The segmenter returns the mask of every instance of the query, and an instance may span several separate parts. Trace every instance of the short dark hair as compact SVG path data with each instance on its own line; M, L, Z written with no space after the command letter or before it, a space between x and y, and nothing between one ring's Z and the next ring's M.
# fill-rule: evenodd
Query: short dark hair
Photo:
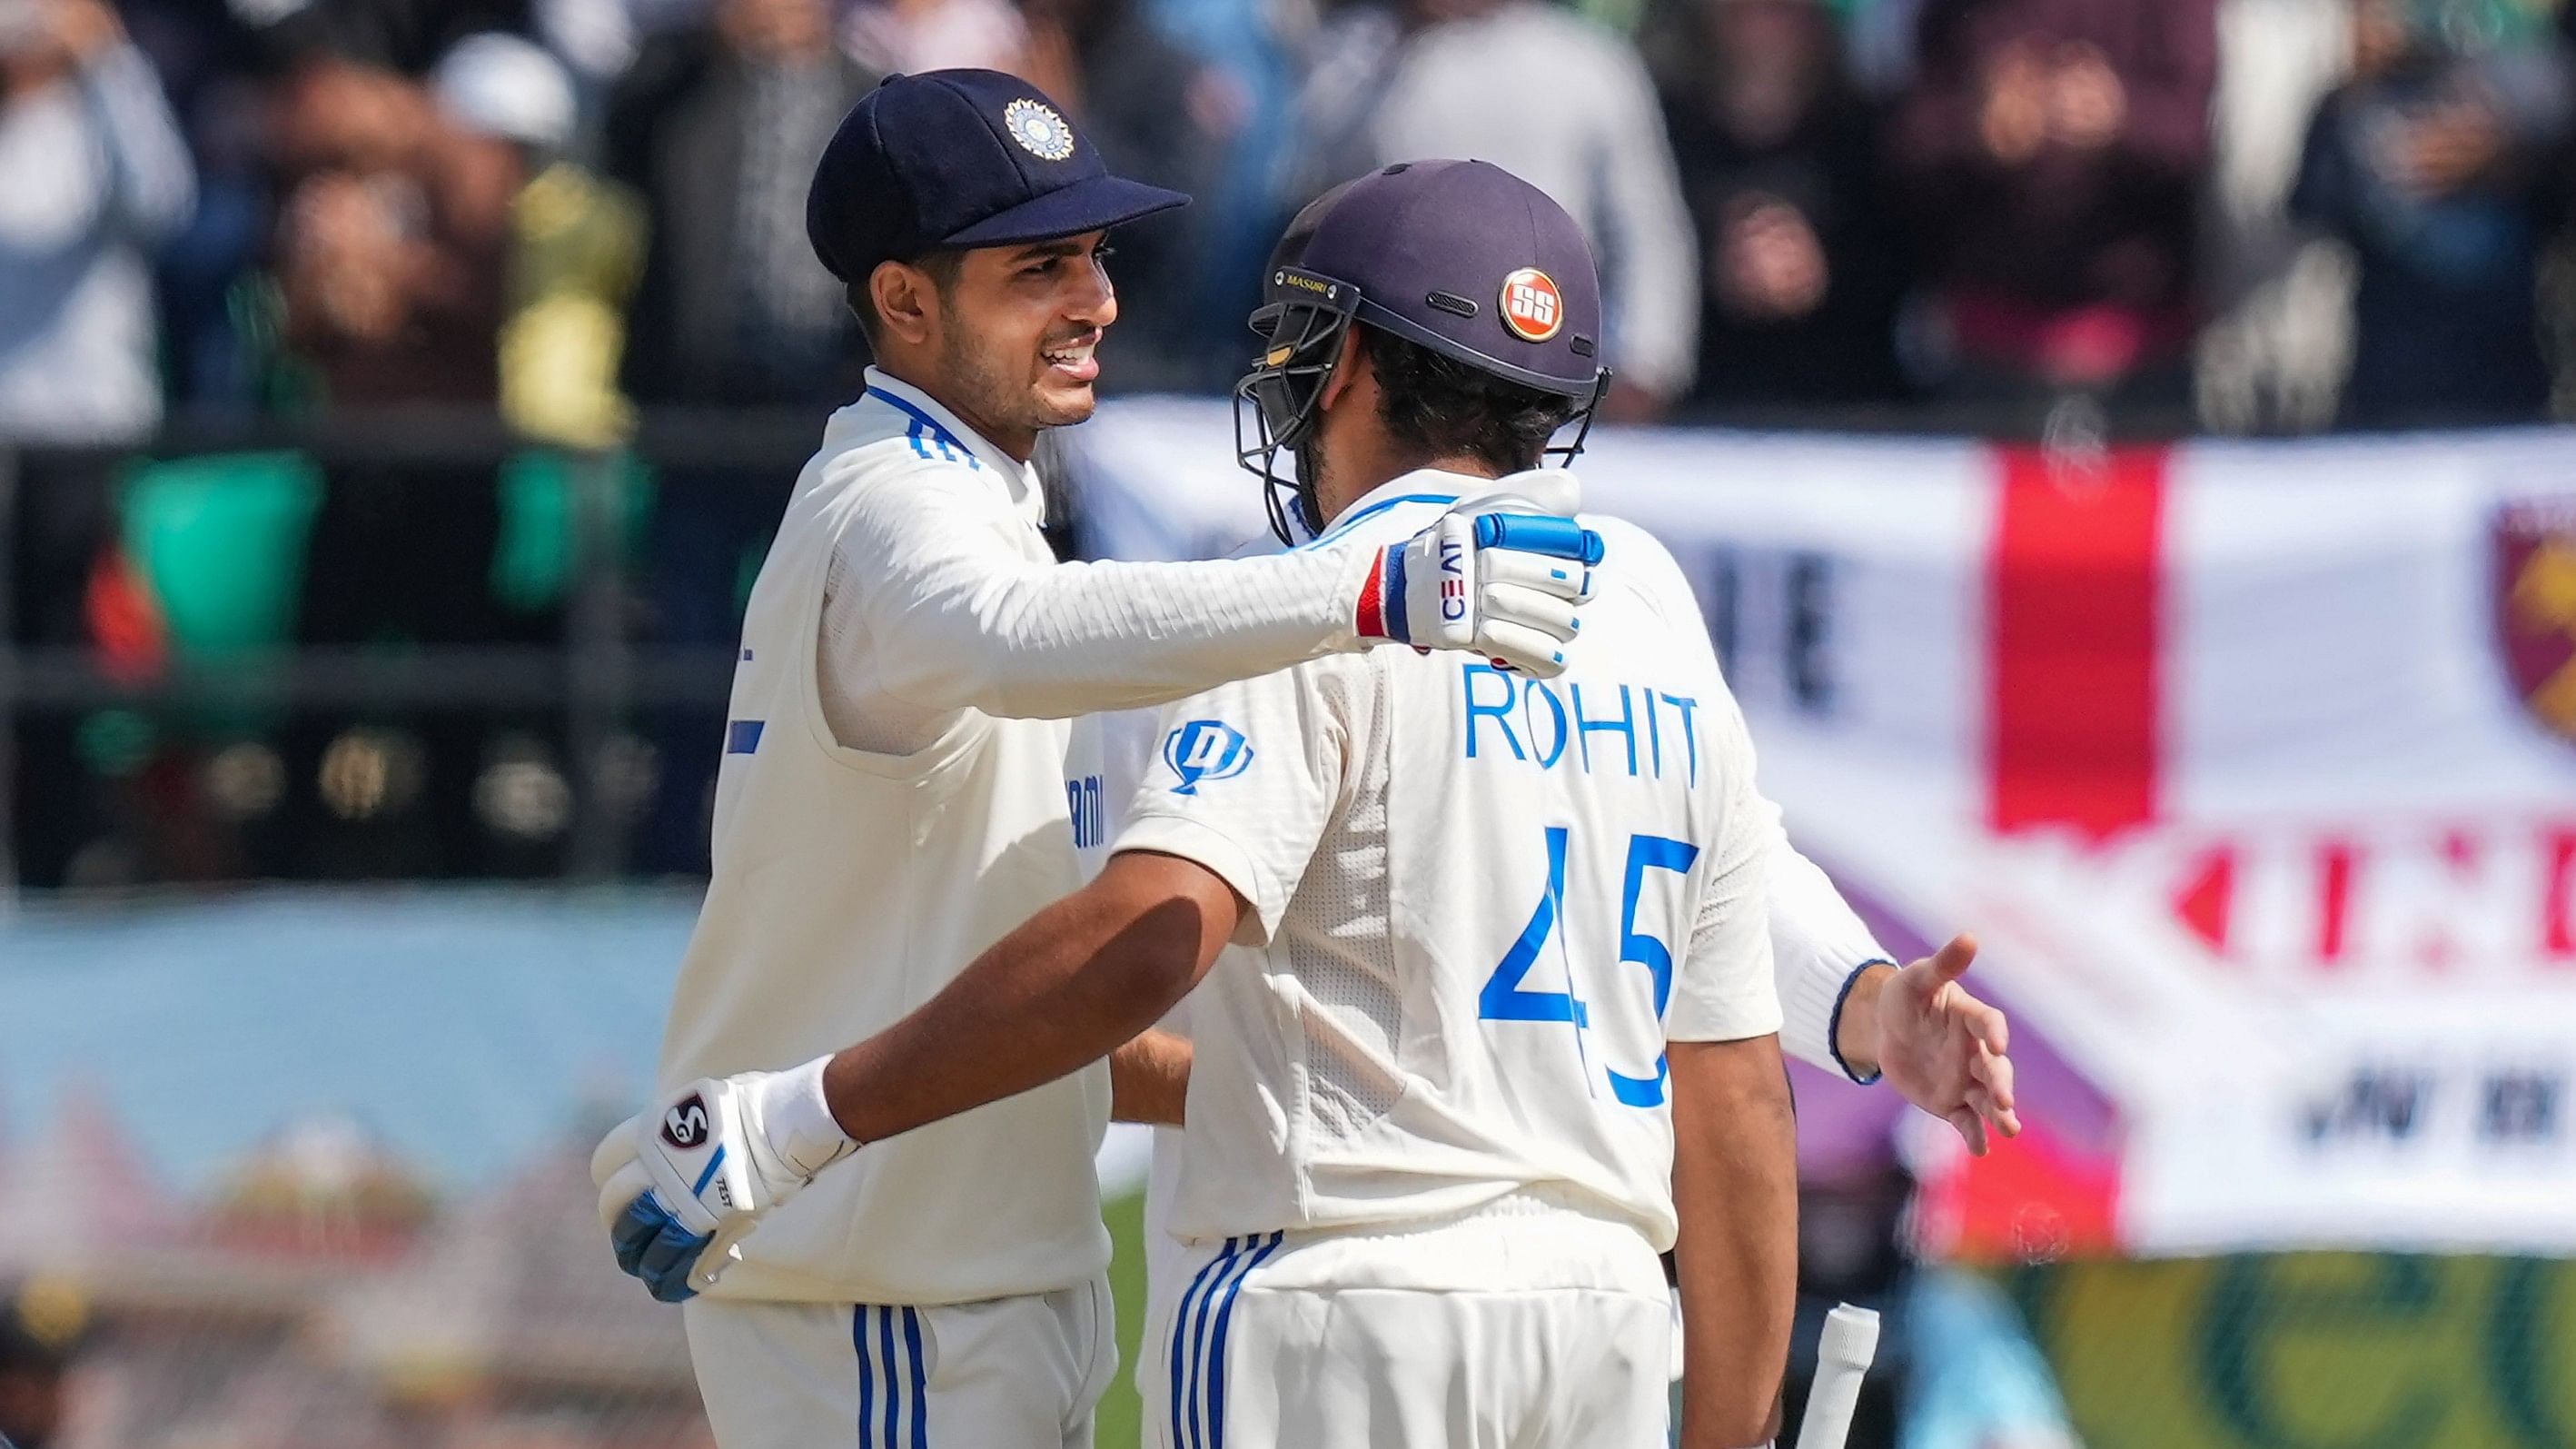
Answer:
M1398 441L1431 457L1473 456L1503 475L1538 467L1549 439L1580 410L1580 401L1519 384L1363 323L1361 341L1379 385L1379 419Z
M875 306L870 286L870 274L851 281L845 288L845 301L856 317L872 355L878 351L884 323ZM962 270L964 255L963 250L947 249L927 252L911 257L893 259L922 271L930 277L935 287L943 297L953 288Z

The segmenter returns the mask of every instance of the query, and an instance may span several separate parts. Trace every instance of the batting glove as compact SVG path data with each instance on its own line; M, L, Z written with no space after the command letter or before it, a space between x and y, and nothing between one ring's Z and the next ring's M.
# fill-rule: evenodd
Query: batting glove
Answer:
M1512 490L1463 498L1431 525L1405 542L1375 550L1357 603L1357 631L1363 639L1475 652L1506 666L1546 679L1564 672L1564 647L1580 630L1575 607L1590 599L1591 569L1603 558L1603 540L1571 516L1576 499L1571 477L1553 469L1512 478Z
M738 1255L737 1245L765 1215L857 1145L834 1124L822 1097L820 1059L792 1071L699 1079L613 1129L594 1152L591 1168L601 1215L622 1270L642 1280L657 1301L681 1302L712 1284Z

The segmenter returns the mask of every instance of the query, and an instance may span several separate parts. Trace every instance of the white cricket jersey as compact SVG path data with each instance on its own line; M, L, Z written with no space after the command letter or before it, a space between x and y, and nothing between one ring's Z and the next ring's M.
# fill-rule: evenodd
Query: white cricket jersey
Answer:
M679 975L657 1075L665 1091L699 1077L788 1068L883 1030L922 1004L991 943L1086 880L1107 836L1097 734L1078 714L1163 700L1358 644L1350 613L1367 560L1357 555L1182 564L1057 565L1037 529L1044 509L1037 478L924 394L872 369L868 394L834 415L796 490L749 599L717 786L711 883ZM1051 1291L1090 1281L1109 1261L1092 1162L1109 1108L1106 1068L1096 1065L1051 1084L862 1149L765 1220L712 1292L723 1298L929 1305ZM947 712L927 746L902 755L843 748L826 722L818 680L822 648L864 688ZM834 557L849 559L841 587L856 589L857 638L826 640L820 621Z
M1188 1239L1399 1221L1461 1211L1529 1184L1570 1190L1665 1248L1675 1235L1665 1041L1758 1037L1781 1027L1766 921L1765 871L1777 820L1754 788L1751 746L1680 570L1650 535L1613 519L1587 519L1609 545L1567 674L1540 682L1470 657L1391 650L1314 662L1196 696L1164 711L1164 738L1116 845L1194 859L1229 881L1252 909L1188 1006L1196 1053L1171 1231ZM1418 472L1361 499L1324 537L1403 538L1423 527L1464 491L1510 486Z

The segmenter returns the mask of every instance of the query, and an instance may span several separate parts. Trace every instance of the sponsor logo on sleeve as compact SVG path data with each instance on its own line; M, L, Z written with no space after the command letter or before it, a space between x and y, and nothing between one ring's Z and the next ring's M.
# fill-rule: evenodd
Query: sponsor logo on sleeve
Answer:
M1195 796L1201 783L1228 779L1242 774L1251 764L1254 752L1243 733L1214 719L1193 720L1171 731L1163 743L1162 758L1178 779L1171 793Z

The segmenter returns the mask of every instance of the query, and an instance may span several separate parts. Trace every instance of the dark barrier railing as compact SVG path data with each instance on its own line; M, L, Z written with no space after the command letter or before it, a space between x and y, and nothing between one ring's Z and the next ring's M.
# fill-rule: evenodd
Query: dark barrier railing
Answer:
M537 712L559 720L571 804L559 858L562 875L596 881L631 869L631 807L601 785L602 762L639 714L720 711L730 683L730 631L673 641L631 617L665 580L640 590L630 564L628 483L638 462L654 471L666 490L743 488L766 499L770 517L820 436L817 410L658 409L645 412L633 440L617 454L564 451L512 434L489 409L408 408L273 419L175 417L147 447L89 454L0 450L0 570L19 563L28 510L21 479L86 462L100 478L129 463L290 453L318 468L325 494L359 475L408 470L417 476L491 479L510 459L541 455L560 471L567 555L550 635L388 645L331 638L306 617L297 636L207 659L176 651L140 664L85 640L54 636L27 642L26 619L12 616L18 585L0 588L0 755L0 884L23 878L9 851L22 826L17 740L26 728L98 711ZM2192 421L2181 409L2106 407L2081 395L1973 405L1699 408L1671 420L1691 426L2019 439L2080 450L2183 435Z
M597 786L597 765L615 732L638 711L675 708L721 709L731 677L731 650L708 643L659 645L634 638L621 471L638 459L660 470L667 486L711 486L692 472L767 476L782 496L819 436L820 418L809 412L675 411L648 415L630 447L618 456L551 449L512 434L489 410L424 408L342 414L295 421L176 419L146 447L90 453L56 449L0 453L0 606L0 794L0 883L20 880L11 848L19 834L18 736L32 719L102 710L540 710L560 715L572 801L563 870L577 880L611 877L624 865L623 827ZM89 642L24 640L10 570L23 566L24 480L32 474L107 476L129 463L288 451L318 466L327 491L346 469L409 469L487 479L507 459L539 452L560 462L570 554L555 636L537 641L378 646L279 641L276 647L203 660L175 653L140 668Z

